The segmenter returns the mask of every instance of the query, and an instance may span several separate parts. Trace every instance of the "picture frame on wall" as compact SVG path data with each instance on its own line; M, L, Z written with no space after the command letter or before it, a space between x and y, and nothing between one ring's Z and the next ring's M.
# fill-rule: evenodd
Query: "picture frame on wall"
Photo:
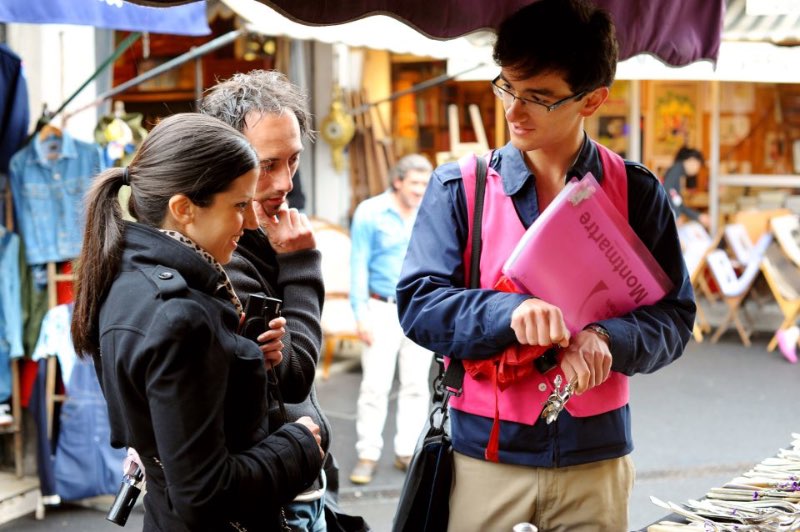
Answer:
M602 115L598 117L598 129L596 137L599 142L619 155L624 158L627 157L628 147L629 126L625 115Z
M630 113L630 80L618 80L612 85L607 99L597 113L588 118L585 125L587 132L596 140L616 153L623 157L629 157Z
M647 138L652 139L649 143L648 157L655 158L674 156L683 145L698 148L702 146L702 103L699 83L691 81L653 81L648 100Z

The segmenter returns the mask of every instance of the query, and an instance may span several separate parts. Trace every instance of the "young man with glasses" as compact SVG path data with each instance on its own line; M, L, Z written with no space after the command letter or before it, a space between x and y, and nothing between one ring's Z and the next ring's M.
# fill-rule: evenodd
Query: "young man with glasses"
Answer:
M490 85L505 110L511 142L490 154L483 217L480 289L466 289L465 255L470 228L464 183L459 164L446 164L434 171L416 223L397 289L398 309L402 326L413 342L462 360L491 358L512 345L561 346L557 361L567 380L575 383L574 405L582 405L580 416L565 409L552 425L537 416L551 391L552 373L534 371L501 390L466 373L462 395L450 401L452 437L455 454L455 482L450 498L450 530L509 530L518 522L531 522L544 530L628 530L628 501L634 477L629 406L627 402L627 376L655 371L680 357L690 336L696 310L668 198L657 179L643 166L625 161L588 138L583 123L605 102L615 73L618 48L610 15L583 0L542 0L521 9L501 25L493 54L501 73ZM602 320L571 336L558 307L532 296L493 290L507 256L523 233L573 177L582 178L590 171L605 189L615 186L617 208L672 281L673 288L661 301L615 318ZM498 453L489 452L495 404L508 405L508 396L519 399L509 408L499 410ZM586 264L587 275L592 275L593 264Z

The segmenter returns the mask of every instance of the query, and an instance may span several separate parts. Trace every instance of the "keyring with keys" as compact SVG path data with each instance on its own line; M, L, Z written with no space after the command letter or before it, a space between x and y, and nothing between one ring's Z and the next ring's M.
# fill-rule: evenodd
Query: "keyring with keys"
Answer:
M548 425L555 421L560 413L564 408L566 403L570 398L574 391L574 382L569 382L562 388L563 379L561 375L557 375L554 380L554 388L550 395L546 401L540 417L545 420Z

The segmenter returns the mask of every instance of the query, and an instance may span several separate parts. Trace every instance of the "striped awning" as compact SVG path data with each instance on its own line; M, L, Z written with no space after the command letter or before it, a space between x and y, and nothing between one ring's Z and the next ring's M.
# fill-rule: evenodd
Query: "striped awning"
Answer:
M776 45L787 46L800 46L800 11L795 3L795 8L780 14L748 14L747 7L747 0L727 0L727 4L722 37L722 41L737 41L768 42Z

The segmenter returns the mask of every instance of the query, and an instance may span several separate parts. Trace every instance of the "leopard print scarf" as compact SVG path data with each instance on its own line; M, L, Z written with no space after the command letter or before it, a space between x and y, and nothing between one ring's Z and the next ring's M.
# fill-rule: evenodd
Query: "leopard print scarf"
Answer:
M172 238L182 243L196 251L199 255L216 269L221 275L222 281L215 287L219 290L224 288L228 295L230 300L238 312L239 316L242 316L244 312L241 302L234 290L231 282L227 274L220 263L210 254L193 241L184 235L176 231L163 229L159 229L159 231Z

